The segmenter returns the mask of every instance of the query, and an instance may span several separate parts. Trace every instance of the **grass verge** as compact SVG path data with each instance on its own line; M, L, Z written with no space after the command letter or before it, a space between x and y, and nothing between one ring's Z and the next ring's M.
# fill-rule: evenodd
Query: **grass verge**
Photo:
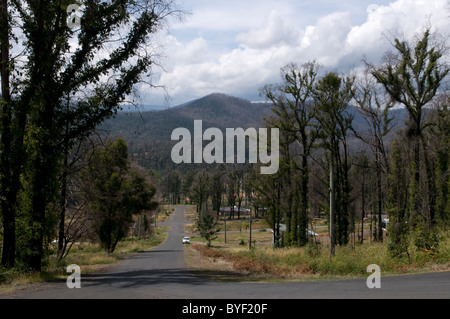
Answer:
M434 253L427 251L415 249L411 244L408 258L394 258L389 255L386 242L382 243L373 242L360 245L337 246L335 256L331 258L326 244L310 244L301 248L284 248L274 249L264 241L264 234L254 232L257 240L255 248L250 249L245 245L236 244L246 236L241 233L231 235L225 244L221 236L208 248L203 240L195 236L191 238L192 244L186 248L186 262L189 268L193 273L222 281L242 281L265 282L298 281L345 279L367 277L367 266L371 264L379 265L383 276L436 271L450 271L450 235L447 233L442 236L439 247L439 251Z

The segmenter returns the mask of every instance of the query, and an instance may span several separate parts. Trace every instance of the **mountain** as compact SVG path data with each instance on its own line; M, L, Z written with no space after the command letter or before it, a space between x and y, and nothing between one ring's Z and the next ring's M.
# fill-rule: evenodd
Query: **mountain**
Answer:
M215 93L199 99L174 107L162 110L138 112L119 112L114 118L107 121L102 125L102 129L107 131L114 136L120 136L133 142L135 140L150 137L157 137L170 139L173 129L180 127L184 127L188 129L192 129L194 120L203 120L203 128L212 127L216 127L222 129L229 127L240 127L244 128L261 126L263 122L263 117L270 113L270 105L265 103L252 103L244 99L230 96L223 94Z
M241 128L245 129L250 127L257 128L264 127L263 118L271 114L271 104L265 103L253 103L247 100L218 93L215 93L193 101L188 102L178 106L162 110L140 112L120 112L113 118L105 122L100 128L113 137L121 137L126 140L134 160L144 167L160 170L170 167L184 170L199 165L190 164L189 168L182 165L174 165L171 159L171 149L178 141L171 141L172 131L177 128L187 128L193 136L194 120L202 120L203 131L210 127L218 128L225 134L225 128ZM391 141L395 136L397 129L402 128L407 118L407 113L405 109L390 110L397 126L387 138L387 142ZM354 114L353 125L358 132L362 132L367 129L367 123L355 107L349 106L348 111ZM360 139L349 137L350 150L358 151L366 146Z
M133 112L142 111L140 112L149 111L155 111L167 109L167 106L163 105L152 105L142 104L138 106L138 107L134 105L124 105L122 106L123 110L119 112Z
M177 128L187 128L193 135L194 120L202 120L203 130L212 127L218 128L225 133L225 128L247 128L252 127L256 128L263 127L263 118L270 113L270 104L264 103L252 103L247 100L218 93L214 93L199 99L174 107L163 110L140 112L120 112L113 118L105 122L100 129L113 137L121 137L125 139L133 156L141 165L158 170L172 166L171 156L171 149L178 141L171 141L172 131Z

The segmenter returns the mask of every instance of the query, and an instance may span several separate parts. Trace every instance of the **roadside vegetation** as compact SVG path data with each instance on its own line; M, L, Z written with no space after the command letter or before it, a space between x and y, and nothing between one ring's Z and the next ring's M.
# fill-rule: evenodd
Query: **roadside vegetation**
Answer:
M227 233L221 231L208 249L196 235L187 253L188 264L201 273L212 274L217 270L226 278L237 276L246 279L265 280L357 277L366 276L367 265L378 264L384 274L392 274L449 269L450 186L450 130L450 92L447 85L450 72L445 46L430 28L410 39L392 38L392 52L386 52L381 65L365 61L366 68L362 76L325 71L315 60L301 65L291 63L280 69L281 78L279 83L264 85L259 94L271 103L272 113L264 119L267 128L276 128L280 131L279 170L275 175L259 174L259 164L228 168L219 165L214 169L201 171L191 177L190 198L195 204L198 219L209 214L227 223ZM267 224L266 241L256 239L265 232L252 232L252 239L243 232L247 226L241 217L250 211ZM311 240L307 231L317 218L323 219L322 226L316 225L320 239L328 236L318 244ZM404 118L396 118L397 110L402 110Z
M49 256L42 272L27 272L16 269L9 270L5 269L0 269L0 293L7 292L32 284L61 280L65 280L68 275L66 269L68 265L73 264L79 265L83 274L87 273L100 272L104 271L116 263L121 261L134 254L152 249L163 243L167 239L169 227L163 226L152 227L152 235L145 237L129 237L118 242L115 251L106 255L105 250L99 243L84 242L76 243L72 248L70 254L64 259L60 261L57 257L57 246L50 247ZM168 219L173 211L173 208L164 208L158 216L157 222L162 222Z
M190 270L195 274L223 281L261 281L265 282L282 281L297 281L358 278L368 277L367 266L371 264L380 265L382 276L437 271L450 271L450 237L448 232L439 231L440 241L439 250L434 252L426 249L418 249L414 244L419 234L411 234L408 239L410 243L407 255L401 258L393 257L389 252L387 241L381 242L367 240L363 245L358 242L335 247L335 257L330 258L329 251L328 237L323 237L315 243L311 242L302 247L292 247L274 248L272 244L273 234L265 229L253 230L252 238L256 241L250 250L248 246L248 231L241 232L237 231L228 233L226 244L224 240L224 234L220 232L209 248L204 239L197 235L191 236L191 245L185 248L186 261Z
M173 17L181 17L184 13L176 8L175 1L91 1L75 6L81 17L75 26L69 23L72 14L67 2L6 1L0 5L0 81L0 235L1 267L11 271L36 272L46 271L47 257L53 252L51 245L56 238L58 245L58 259L64 259L72 243L86 240L87 231L93 230L104 249L113 254L120 239L127 237L128 225L134 217L140 214L144 225L149 221L142 211L154 209L157 201L156 191L148 172L130 163L127 143L122 138L110 142L99 130L100 125L121 110L124 102L134 100L130 96L138 82L153 86L146 78L153 68L155 56L145 51L152 42L152 35L162 28ZM110 55L95 59L105 49ZM20 44L16 41L18 33L24 36Z
M186 245L186 259L192 271L226 280L299 280L319 278L345 278L365 276L367 264L378 264L385 275L433 270L448 270L450 257L450 92L448 84L450 68L445 37L426 29L411 39L391 39L393 47L378 65L366 60L364 74L342 74L325 70L314 60L300 65L292 63L280 68L281 82L262 86L259 94L270 106L271 112L262 116L262 126L280 131L278 152L279 170L274 174L260 174L261 163L217 163L210 165L179 166L158 159L164 148L141 138L141 149L122 138L110 138L101 133L100 125L115 115L137 90L136 84L150 83L157 54L144 50L154 48L151 35L165 26L172 18L185 16L173 0L137 1L87 1L79 29L71 29L67 24L68 12L59 1L3 1L0 7L0 78L1 82L0 117L0 285L9 289L15 285L65 277L65 266L75 262L85 271L96 271L133 253L159 245L167 235L167 229L154 226L155 218L166 221L172 210L160 204L191 204L186 232L194 234L191 245ZM104 50L110 53L100 59L94 58ZM319 235L312 241L307 229ZM404 118L395 118L398 110L403 110ZM175 117L176 126L188 123Z

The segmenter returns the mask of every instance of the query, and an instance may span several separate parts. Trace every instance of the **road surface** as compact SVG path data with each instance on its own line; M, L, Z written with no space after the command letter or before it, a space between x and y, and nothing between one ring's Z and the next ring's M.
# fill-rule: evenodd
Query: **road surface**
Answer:
M381 288L368 289L366 279L286 283L222 283L195 276L189 273L185 265L182 238L184 234L184 226L186 222L183 207L176 207L172 219L166 223L170 228L168 239L160 246L150 251L138 254L115 265L106 274L83 274L81 268L81 288L68 289L66 282L44 284L32 289L25 289L15 293L7 295L6 298L19 299L159 299L303 299L340 299L344 298L361 299L413 299L417 298L442 299L450 299L450 272L386 277L381 277Z

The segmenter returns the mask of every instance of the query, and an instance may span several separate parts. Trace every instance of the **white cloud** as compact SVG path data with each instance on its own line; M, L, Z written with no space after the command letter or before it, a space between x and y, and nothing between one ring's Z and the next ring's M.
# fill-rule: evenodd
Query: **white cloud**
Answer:
M350 18L350 14L347 12L337 12L320 19L319 20L312 33L309 37L310 46L302 51L305 52L309 59L316 59L321 64L327 67L336 67L344 49L346 38L351 29Z
M195 65L204 62L208 54L208 46L207 42L204 38L200 37L196 38L191 41L184 44L180 42L175 38L169 35L168 39L167 44L165 49L170 51L165 54L169 54L171 62L174 64L180 63L177 61L181 61L186 64L190 64Z
M259 88L267 83L278 81L279 69L290 62L302 63L315 59L326 68L347 71L350 67L359 65L364 55L375 64L390 47L385 35L392 33L404 34L405 38L410 38L429 24L441 32L450 31L449 0L431 0L427 1L401 0L388 4L377 1L363 1L364 7L357 7L360 1L347 1L340 7L334 2L331 12L323 11L313 20L300 18L311 13L313 3L331 4L330 0L320 0L310 3L308 8L304 2L286 0L277 2L276 10L265 1L258 2L229 0L214 11L208 1L203 3L205 7L193 12L192 18L185 28L197 31L197 36L188 40L181 39L181 25L177 26L174 33L166 38L165 53L168 57L163 63L169 72L161 75L160 84L166 85L173 100L173 105L214 92L221 92L248 98L257 96ZM212 35L217 34L218 38L223 39L225 32L227 37L234 35L227 44L220 48ZM362 21L355 25L354 20Z
M245 47L261 49L269 48L274 46L285 45L293 46L297 45L301 34L303 33L294 23L281 14L276 10L272 10L261 28L253 29L247 32L238 34L235 40Z

